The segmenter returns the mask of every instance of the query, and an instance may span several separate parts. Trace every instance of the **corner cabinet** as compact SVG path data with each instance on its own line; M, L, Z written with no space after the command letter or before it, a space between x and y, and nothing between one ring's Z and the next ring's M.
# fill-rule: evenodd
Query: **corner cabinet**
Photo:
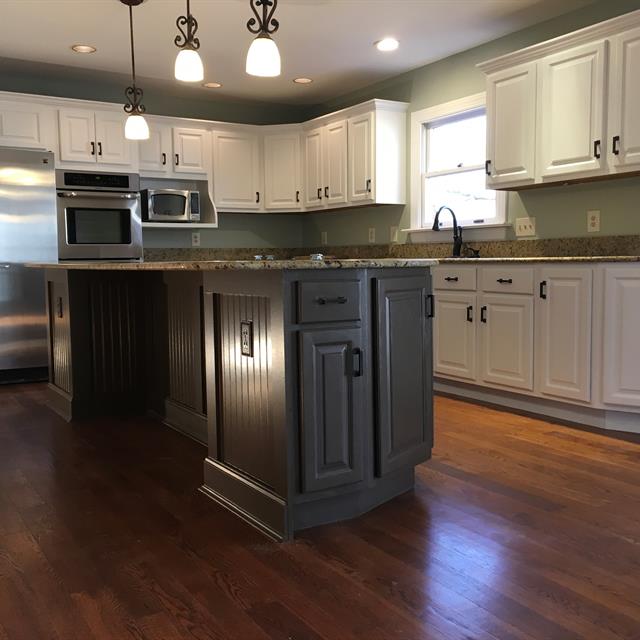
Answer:
M300 133L296 129L288 132L268 133L264 134L264 143L265 209L270 210L290 210L294 211L302 209L302 201Z
M478 66L487 74L487 186L496 189L515 189L557 182L581 181L629 172L640 173L640 126L637 114L640 110L640 81L637 71L640 60L640 11L635 11L560 37L489 61Z

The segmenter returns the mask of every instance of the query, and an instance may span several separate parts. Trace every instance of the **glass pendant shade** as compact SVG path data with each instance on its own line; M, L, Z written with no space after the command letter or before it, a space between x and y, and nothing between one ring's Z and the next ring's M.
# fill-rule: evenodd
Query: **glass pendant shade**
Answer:
M202 61L197 51L190 49L182 49L176 57L174 73L177 80L188 82L201 82L204 78L204 70Z
M262 77L278 77L281 73L281 60L279 51L275 42L266 34L260 34L252 43L247 54L246 67L246 72L250 75Z
M148 125L144 117L138 114L133 114L128 116L125 125L125 138L129 140L144 140L149 139L150 134Z

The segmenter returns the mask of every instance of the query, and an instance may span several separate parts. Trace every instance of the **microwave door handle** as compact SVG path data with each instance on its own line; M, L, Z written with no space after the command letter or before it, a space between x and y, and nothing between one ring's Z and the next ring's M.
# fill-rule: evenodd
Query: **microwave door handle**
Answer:
M65 198L86 198L91 199L96 198L101 199L99 198L107 199L105 198L116 199L135 199L139 198L139 194L135 193L123 193L101 192L66 192L58 192L58 197Z

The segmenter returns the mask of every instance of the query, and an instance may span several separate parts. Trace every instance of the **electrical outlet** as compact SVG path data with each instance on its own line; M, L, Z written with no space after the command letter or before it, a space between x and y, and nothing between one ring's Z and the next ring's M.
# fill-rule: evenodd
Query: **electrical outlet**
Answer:
M327 231L322 231L321 234L321 245L323 246L327 246L328 244L328 235Z
M369 228L368 231L368 242L371 243L375 243L376 239L376 232L375 228Z
M191 235L191 246L194 247L200 247L201 245L201 236L200 232L196 231L193 231Z
M534 217L516 218L515 232L517 237L531 237L536 235L536 220Z
M600 232L600 210L588 210L587 213L587 231L591 233Z
M393 226L391 227L390 228L390 242L393 243L397 243L399 238L398 239L399 230L397 226Z

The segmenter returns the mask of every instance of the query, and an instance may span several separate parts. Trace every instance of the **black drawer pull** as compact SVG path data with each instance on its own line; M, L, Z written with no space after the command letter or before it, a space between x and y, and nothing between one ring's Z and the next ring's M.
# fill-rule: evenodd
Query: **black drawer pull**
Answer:
M547 299L547 281L541 281L539 287L539 295L541 299Z
M362 351L358 348L354 348L352 352L353 360L353 377L360 377L363 375L362 356Z
M322 199L322 189L319 187L317 190L317 199L320 200Z
M367 179L366 184L366 191L369 193L371 193L372 189L372 181L371 179Z
M617 135L613 137L612 144L612 150L613 154L617 156L618 155L620 154L620 137L621 136Z
M102 146L102 142L98 142L98 155L101 156L103 155Z
M90 142L91 150L91 155L94 156L95 156L96 152L96 146L94 141Z
M257 191L256 194L256 201L254 202L259 203L260 203L260 192Z
M343 296L339 296L334 298L318 297L315 300L316 303L320 305L334 304L338 304L342 305L347 303L348 299Z
M485 164L485 172L487 176L491 176L491 160L487 160Z
M601 142L600 140L596 140L595 142L594 140L594 158L599 159L601 158Z
M427 304L427 312L426 317L429 318L435 318L435 300L433 294L429 294L426 296Z
M513 282L512 278L505 279L503 278L499 278L498 280L497 278L497 283L504 284L512 284Z
M487 323L487 306L482 306L481 309L481 316L480 318L482 323Z
M296 191L296 203L299 203L300 201L300 191L298 191L300 190Z
M324 192L325 198L329 198L329 188L328 186L324 188Z
M164 151L161 155L162 157L162 165L165 166L166 166L167 162L167 155Z
M180 160L179 155L177 152L175 155L175 165L178 166L179 166Z
M454 277L450 276L446 276L448 277L445 277L445 281L450 282L457 282L459 281L459 277L455 276Z
M467 321L472 323L473 321L473 306L468 306L466 310L466 317Z

